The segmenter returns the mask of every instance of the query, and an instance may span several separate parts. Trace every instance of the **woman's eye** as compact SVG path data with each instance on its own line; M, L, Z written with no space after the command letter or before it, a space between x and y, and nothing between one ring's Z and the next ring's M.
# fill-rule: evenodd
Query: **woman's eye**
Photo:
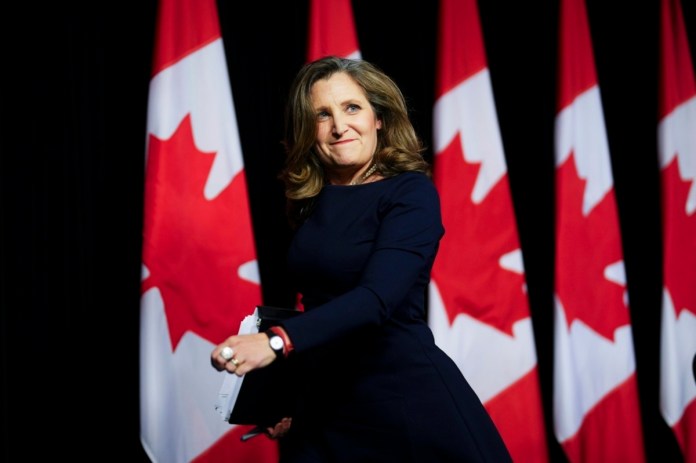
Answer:
M354 104L350 104L349 106L348 104L347 110L349 113L353 113L359 111L360 107L358 105Z
M322 111L317 113L317 119L320 120L326 120L329 116L327 112L326 111Z

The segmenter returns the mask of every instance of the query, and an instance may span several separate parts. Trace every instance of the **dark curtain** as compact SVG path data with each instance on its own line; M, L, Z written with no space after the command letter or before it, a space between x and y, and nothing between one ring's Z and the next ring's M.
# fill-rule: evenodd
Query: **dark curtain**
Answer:
M96 4L24 2L3 16L2 136L0 140L0 215L2 235L0 279L0 409L2 413L0 459L7 462L62 458L72 461L147 461L139 442L138 364L140 259L146 111L155 22L156 0ZM659 178L656 143L659 30L659 0L648 0L619 8L596 0L588 0L589 19L612 160L624 250L647 456L653 462L681 462L675 440L660 415L658 406L661 281ZM565 461L553 437L551 420L553 279L553 128L554 124L558 1L511 2L479 1L484 37L523 252L538 353L550 451L553 461ZM246 169L265 303L283 305L293 300L282 265L290 232L284 217L283 193L277 175L282 165L283 106L290 81L305 59L307 2L240 2L218 1ZM431 147L438 2L352 1L362 55L385 70L400 85L408 101L415 126L427 145ZM693 57L696 47L696 4L682 1Z

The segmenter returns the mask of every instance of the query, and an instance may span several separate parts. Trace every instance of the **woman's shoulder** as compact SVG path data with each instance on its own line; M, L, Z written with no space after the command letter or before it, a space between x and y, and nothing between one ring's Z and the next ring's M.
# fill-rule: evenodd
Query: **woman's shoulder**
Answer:
M406 186L410 187L429 188L435 188L431 178L423 172L415 171L406 171L408 172L403 172L386 179L392 188L398 188Z
M393 177L388 178L389 187L393 191L404 193L408 191L420 192L422 194L436 194L436 188L431 178L423 172L418 172L411 171L401 173Z
M383 218L390 217L403 226L408 225L409 229L430 230L435 233L434 238L439 237L442 231L440 209L440 198L432 179L424 173L418 172L405 172L385 180L391 184L381 197L379 212Z
M389 178L384 181L386 187L383 199L385 204L408 204L416 207L439 208L439 196L435 186L431 178L423 172L405 172Z

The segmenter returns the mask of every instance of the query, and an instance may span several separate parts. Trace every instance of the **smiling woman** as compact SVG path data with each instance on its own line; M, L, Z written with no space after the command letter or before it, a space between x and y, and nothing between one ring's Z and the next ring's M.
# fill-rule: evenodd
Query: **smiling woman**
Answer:
M424 295L443 231L439 197L429 177L420 142L410 122L402 94L390 78L367 61L326 57L303 66L291 87L287 141L288 158L283 177L297 228L288 252L289 270L301 295L304 312L279 323L267 337L258 334L230 336L210 353L213 367L239 375L282 361L302 380L292 381L293 403L290 416L265 429L270 438L279 439L281 459L284 463L382 461L444 462L455 461L511 461L508 451L486 410L454 362L435 343L426 318ZM229 347L245 361L238 364L226 360L221 354ZM274 353L273 339L283 340L276 349L283 355ZM314 180L317 188L306 188Z

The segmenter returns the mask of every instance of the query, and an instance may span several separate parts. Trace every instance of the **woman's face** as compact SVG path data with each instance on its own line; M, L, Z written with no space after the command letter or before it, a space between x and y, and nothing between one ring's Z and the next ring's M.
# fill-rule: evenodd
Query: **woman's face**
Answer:
M361 87L346 73L337 73L326 79L317 81L311 88L311 101L315 112L317 128L316 149L330 181L337 184L347 184L361 176L369 167L377 145L377 132L383 124L376 116Z

